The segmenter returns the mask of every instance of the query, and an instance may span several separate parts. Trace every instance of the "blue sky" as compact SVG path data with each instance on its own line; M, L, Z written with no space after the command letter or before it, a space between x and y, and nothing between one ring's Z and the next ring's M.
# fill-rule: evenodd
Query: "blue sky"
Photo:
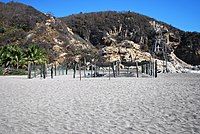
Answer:
M149 16L158 20L165 22L185 31L195 31L200 32L200 0L164 0L166 1L160 0L15 0L15 1L30 5L43 12L50 12L54 15L58 17L66 16L72 14L83 12L83 13L88 12L105 11L109 10L120 11L132 11ZM8 2L11 0L0 0L0 1L4 2Z

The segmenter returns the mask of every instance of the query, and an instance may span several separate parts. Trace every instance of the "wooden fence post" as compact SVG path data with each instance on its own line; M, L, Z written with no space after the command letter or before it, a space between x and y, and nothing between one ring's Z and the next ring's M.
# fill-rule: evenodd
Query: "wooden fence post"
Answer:
M112 65L113 77L116 77L115 73L114 62L112 62Z
M84 77L86 77L86 58L84 56Z
M143 74L145 72L144 67L144 65L141 65L142 71Z
M148 67L148 74L151 75L151 69L150 66L151 68L150 63L152 62L149 62Z
M155 60L155 78L157 78L157 60Z
M109 64L109 81L110 79L110 62Z
M43 77L42 72L43 74L42 70L43 66L41 64L40 67L40 77L42 78Z
M66 65L66 76L68 73L68 65Z
M138 72L139 74L138 67L138 62L136 60L136 69L137 77L139 77L139 75Z
M31 64L32 63L28 62L28 79L31 79Z
M118 73L118 77L120 74L120 63L118 61L118 67L117 65Z
M35 79L36 77L36 64L34 62L33 64L34 76Z
M53 64L51 67L51 77L53 80Z
M79 61L79 70L80 80L81 82L81 61Z
M61 67L59 65L58 70L59 75L60 75Z
M47 65L43 64L43 77L45 80L46 76L46 66Z
M153 72L152 68L153 70L152 65L152 61L150 61L150 76L152 76L152 70Z
M93 77L93 67L91 63L91 77Z
M77 65L76 61L73 66L73 72L74 70L73 77L74 78L75 78L77 66Z
M95 62L94 71L94 77L96 77L97 69L96 64Z
M56 63L55 61L55 66L54 71L56 77L57 73L57 71L56 73L57 67Z
M62 65L61 69L62 71L62 75L64 75L64 67Z
M148 74L148 66L149 62L147 63L146 64L146 74Z

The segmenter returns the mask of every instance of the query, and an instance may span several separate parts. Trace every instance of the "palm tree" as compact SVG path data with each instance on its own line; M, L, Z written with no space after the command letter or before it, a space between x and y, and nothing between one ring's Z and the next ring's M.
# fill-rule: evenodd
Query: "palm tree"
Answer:
M30 45L27 50L26 53L26 61L27 61L29 65L28 69L29 71L29 75L28 77L30 78L31 70L31 66L33 63L34 71L34 75L36 78L36 65L39 64L44 64L46 63L48 59L46 54L44 50L40 48L37 45L33 44L34 45Z
M7 67L9 67L11 63L12 57L11 46L5 46L1 48L0 54L1 58L0 56L2 66Z
M14 65L12 66L17 68L18 71L19 66L23 66L24 61L23 57L24 59L23 54L23 53L21 49L21 48L15 45L13 47L12 45L10 49L11 51L11 65Z
M0 50L0 64L5 67L7 68L8 67L13 67L18 69L19 67L23 62L23 53L21 49L22 48L17 47L19 46L13 45L7 45L3 47Z

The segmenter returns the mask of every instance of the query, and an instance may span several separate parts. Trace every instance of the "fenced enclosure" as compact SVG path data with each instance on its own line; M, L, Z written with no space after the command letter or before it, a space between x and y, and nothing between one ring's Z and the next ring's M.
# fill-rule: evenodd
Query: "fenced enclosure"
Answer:
M81 80L82 78L103 77L108 77L109 79L112 77L147 77L156 78L157 76L157 60L153 61L133 62L97 62L93 63L81 64L81 62L75 62L72 64L52 64L46 65L48 64L35 65L30 63L28 66L28 78L36 78L40 77L46 79L44 78L49 77L53 78L57 76L64 75L72 75L73 78L78 78Z

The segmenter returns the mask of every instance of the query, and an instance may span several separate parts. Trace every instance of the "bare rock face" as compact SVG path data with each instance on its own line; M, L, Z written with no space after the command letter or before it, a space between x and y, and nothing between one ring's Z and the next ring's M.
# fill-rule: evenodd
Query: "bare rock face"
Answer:
M155 22L156 21L151 21L149 22L153 28L155 32L155 37L153 45L155 45L156 42L158 46L159 44L161 48L162 47L164 46L162 45L165 45L165 49L167 50L164 50L168 53L172 52L176 49L179 44L180 46L180 37L176 35L172 32L169 31L168 28L160 24Z
M77 35L73 33L71 29L69 28L63 23L59 20L54 18L55 17L49 17L45 22L39 23L37 25L33 30L28 33L27 38L27 45L29 42L33 43L38 44L46 49L47 52L50 56L51 57L50 62L56 61L58 63L56 64L61 63L65 61L66 56L69 56L69 52L71 54L78 48L80 49L78 50L92 49L93 47ZM75 59L77 58L73 57L71 58Z
M150 61L151 57L151 54L146 52L142 52L140 48L140 45L137 44L132 41L131 41L126 40L121 42L116 45L108 46L103 47L100 51L100 53L104 58L107 62L108 61L112 62L117 61L129 62L134 61Z
M169 56L170 57L170 61L167 62L167 70L171 73L184 73L189 71L187 70L190 70L194 67L191 65L186 63L180 59L172 52ZM157 67L159 72L161 72L166 69L163 65L163 64L165 61L157 59L153 59L156 60L157 60L157 65L158 65Z

